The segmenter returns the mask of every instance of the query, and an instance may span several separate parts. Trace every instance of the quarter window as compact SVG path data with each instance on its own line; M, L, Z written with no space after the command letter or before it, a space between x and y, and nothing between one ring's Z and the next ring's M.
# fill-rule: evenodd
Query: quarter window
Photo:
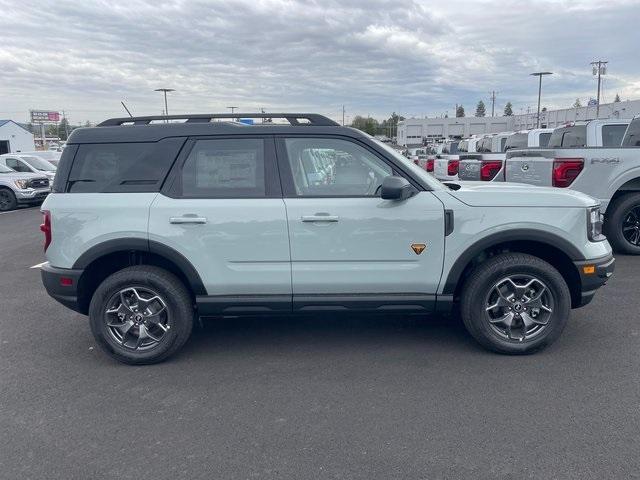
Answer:
M391 167L375 155L366 149L350 141L330 138L287 138L285 142L288 159L292 174L295 192L299 196L378 196L383 179L393 173Z
M602 131L603 147L617 147L621 146L622 140L627 129L627 125L621 124L623 125L605 125L602 127Z
M182 169L181 178L182 196L189 197L222 198L262 197L266 196L265 178L264 141L260 139L214 139L197 141L185 162Z

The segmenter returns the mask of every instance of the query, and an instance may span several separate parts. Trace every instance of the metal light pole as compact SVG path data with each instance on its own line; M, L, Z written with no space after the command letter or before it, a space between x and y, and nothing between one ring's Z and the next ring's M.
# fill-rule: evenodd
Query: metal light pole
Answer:
M599 60L597 61L591 62L593 74L594 76L597 75L598 82L597 83L597 106L596 119L600 118L599 117L600 100L601 84L601 75L605 75L608 61L603 61Z
M169 115L168 109L167 96L167 92L172 92L176 90L169 88L159 88L154 90L154 91L159 92L163 92L164 96L165 112L165 116Z
M541 93L542 77L545 75L550 75L553 73L551 72L534 72L536 73L531 73L530 75L539 77L539 87L538 96L537 117L537 128L540 128L540 115L541 97Z

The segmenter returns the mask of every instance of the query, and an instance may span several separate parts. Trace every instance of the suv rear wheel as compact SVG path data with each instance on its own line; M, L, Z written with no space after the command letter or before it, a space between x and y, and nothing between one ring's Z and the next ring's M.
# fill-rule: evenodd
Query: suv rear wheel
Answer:
M640 192L626 194L615 199L607 209L605 225L606 235L615 251L622 253L640 255Z
M0 188L0 211L7 211L15 209L17 204L16 198L14 194L10 189L6 188Z
M191 298L186 288L176 276L160 268L151 266L133 266L114 273L103 281L93 295L89 310L90 325L94 336L101 348L118 361L130 364L150 364L162 361L182 347L189 337L192 329L194 314Z
M506 253L494 256L476 267L466 281L462 292L460 309L462 318L468 331L480 344L489 349L500 353L515 354L526 354L542 349L556 340L564 328L569 316L571 301L570 293L565 281L559 272L546 262L531 255L519 253Z

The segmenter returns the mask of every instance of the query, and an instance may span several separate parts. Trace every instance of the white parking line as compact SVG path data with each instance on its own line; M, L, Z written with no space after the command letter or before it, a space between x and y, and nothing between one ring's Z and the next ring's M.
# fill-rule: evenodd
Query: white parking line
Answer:
M45 262L40 263L32 266L28 268L33 269L40 268L47 263L49 263L45 261Z

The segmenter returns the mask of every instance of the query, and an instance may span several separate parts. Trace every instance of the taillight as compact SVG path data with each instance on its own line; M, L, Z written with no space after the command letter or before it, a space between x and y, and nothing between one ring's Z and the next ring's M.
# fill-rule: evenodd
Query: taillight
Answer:
M458 174L459 168L459 160L449 160L447 164L447 171L449 176L454 176Z
M44 210L42 211L43 217L43 222L40 226L40 230L44 233L45 238L44 245L44 251L46 251L51 242L51 236L52 232L51 225L51 218L50 211Z
M584 158L567 158L565 159L554 159L553 165L552 184L555 187L559 187L564 188L569 187L582 171L584 166Z
M502 167L502 162L498 160L499 161L481 161L481 167L480 172L482 181L489 181L493 180Z
M434 170L434 163L435 163L433 159L429 159L426 163L426 171L429 172L433 172Z

